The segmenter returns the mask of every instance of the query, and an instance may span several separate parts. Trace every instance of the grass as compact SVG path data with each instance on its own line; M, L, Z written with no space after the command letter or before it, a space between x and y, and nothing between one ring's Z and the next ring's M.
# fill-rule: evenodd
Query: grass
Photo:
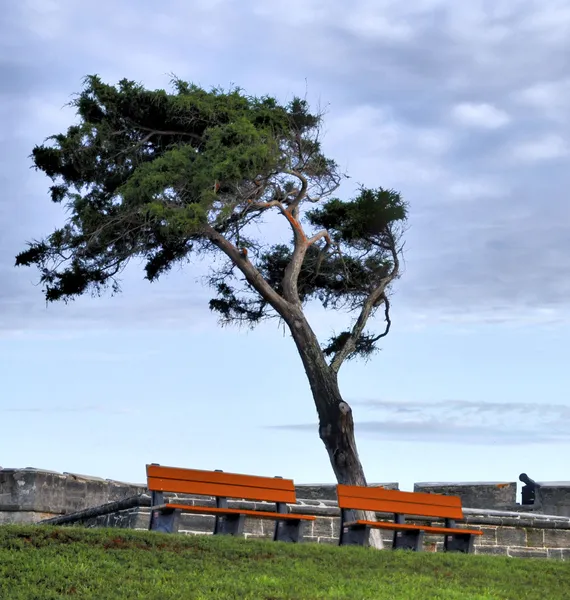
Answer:
M351 547L340 548L308 543L297 545L221 537L199 536L195 537L106 529L57 528L44 526L0 526L0 596L1 600L110 599L192 599L311 600L315 599L436 600L523 600L527 599L570 600L570 564L561 561L466 555L382 551Z

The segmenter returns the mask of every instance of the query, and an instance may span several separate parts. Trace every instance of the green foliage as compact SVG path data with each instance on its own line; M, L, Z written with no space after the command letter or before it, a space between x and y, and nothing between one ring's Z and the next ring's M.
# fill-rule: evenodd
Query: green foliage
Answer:
M248 258L275 292L284 294L284 276L295 252L295 244L276 245L259 231L267 210L287 211L289 223L309 237L323 229L328 232L308 247L297 279L300 303L319 301L327 309L357 311L375 290L398 276L399 236L406 220L406 205L395 190L361 188L355 198L347 201L332 196L342 179L335 162L322 154L319 138L321 116L312 114L306 101L297 98L284 106L271 97L254 98L246 95L239 89L209 91L175 78L172 91L148 90L133 81L123 80L116 86L105 84L96 76L86 77L83 89L72 102L79 122L32 150L33 165L52 179L51 201L67 205L69 220L45 239L33 242L16 257L16 265L39 267L47 301L68 300L85 293L99 293L107 287L118 291L121 272L133 257L142 259L147 280L153 281L192 255L219 251L212 234L220 235L238 249L249 250ZM235 256L223 268L213 273L209 281L218 295L209 304L223 322L238 322L253 325L275 314L274 307L245 281L235 265ZM370 355L377 338L360 332L351 355ZM324 352L330 354L346 340L346 332L331 340Z
M67 133L49 137L49 144L35 147L32 154L34 166L56 182L50 189L53 202L66 202L71 213L68 223L45 240L33 243L15 259L17 265L39 265L47 301L67 299L117 283L117 275L131 258L138 256L145 258L148 279L155 279L194 250L204 250L203 225L217 212L231 213L226 206L214 206L223 190L231 190L245 182L280 169L284 158L279 146L290 134L296 116L270 98L255 99L245 96L238 90L209 92L181 81L174 81L174 93L146 90L140 85L124 80L116 87L105 84L96 76L86 77L84 89L72 103L79 117L79 124L69 127Z
M344 202L338 199L333 199L327 202L323 206L308 212L308 221L315 226L325 228L339 243L354 244L369 248L376 243L390 245L388 237L391 232L391 225L405 221L407 214L407 208L398 192L381 188L375 190L362 188L357 198L350 202Z
M0 531L0 597L12 600L52 600L63 598L114 600L119 598L162 599L272 599L276 600L325 599L424 600L430 598L445 600L564 600L570 587L570 571L563 561L454 554L381 551L355 547L339 547L309 543L297 545L219 536L185 536L107 529L57 528L42 526L1 526Z

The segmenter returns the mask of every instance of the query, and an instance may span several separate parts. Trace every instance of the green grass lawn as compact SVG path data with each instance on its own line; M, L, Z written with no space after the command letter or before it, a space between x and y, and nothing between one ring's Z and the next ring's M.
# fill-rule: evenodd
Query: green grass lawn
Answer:
M464 555L381 551L351 547L340 548L307 543L298 545L220 537L171 535L108 529L55 528L43 526L0 526L0 599L5 600L41 600L65 598L122 599L253 599L266 600L289 599L364 599L417 600L448 599L477 600L570 599L570 564L562 561Z

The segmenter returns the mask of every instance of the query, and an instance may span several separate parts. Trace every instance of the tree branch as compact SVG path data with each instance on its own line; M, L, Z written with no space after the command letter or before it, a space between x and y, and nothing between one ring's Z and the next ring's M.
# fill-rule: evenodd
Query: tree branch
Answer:
M270 208L275 207L279 208L282 213L285 214L285 209L281 201L275 200L264 202L254 202L248 199L248 204L252 207L258 209L262 209L262 210Z
M297 193L294 199L285 207L283 201L279 200L273 200L265 202L248 202L252 208L264 210L273 207L277 207L289 223L293 232L294 242L294 249L292 257L285 270L282 283L283 291L283 295L286 301L296 305L300 305L300 299L298 293L298 279L306 252L309 246L313 243L326 236L327 240L327 246L330 245L330 239L327 231L320 232L308 240L303 228L297 216L298 210L298 205L305 195L308 185L307 180L301 173L292 170L286 172L298 177L301 181L301 188Z
M367 322L375 308L384 302L385 308L385 314L387 325L385 331L372 341L377 341L388 334L391 325L391 321L389 317L389 309L390 305L387 297L385 291L389 284L397 277L399 270L399 264L398 253L393 235L390 233L393 264L393 268L388 276L381 279L377 286L369 295L363 305L360 313L349 335L342 346L335 354L330 364L331 370L337 374L345 359L355 350L357 341L363 332Z
M371 343L375 343L382 338L387 336L389 332L391 327L390 308L390 303L388 298L384 292L382 298L385 308L384 312L386 325L384 332L378 335L371 339Z
M203 142L203 137L197 134L187 132L171 130L158 130L151 128L135 123L133 123L133 127L150 133L145 139L147 141L154 135L165 135L182 136L189 137L197 141Z
M315 243L319 240L323 238L326 240L326 245L327 247L331 245L331 239L329 234L327 230L322 230L307 240L307 245L310 246Z
M301 304L298 292L298 279L309 244L305 233L301 224L293 214L290 207L283 213L289 222L293 230L294 238L294 250L291 260L285 269L282 282L283 292L284 298L289 302L298 306Z
M285 173L292 175L298 178L301 182L301 189L297 193L294 199L288 203L289 208L292 212L296 210L301 202L305 196L307 192L308 186L308 181L306 177L300 172L296 170L286 170Z
M247 254L243 253L233 244L226 238L209 225L204 225L204 233L211 242L223 252L224 252L243 274L248 282L276 311L283 318L290 313L291 308L287 301L272 288L258 270L247 257Z

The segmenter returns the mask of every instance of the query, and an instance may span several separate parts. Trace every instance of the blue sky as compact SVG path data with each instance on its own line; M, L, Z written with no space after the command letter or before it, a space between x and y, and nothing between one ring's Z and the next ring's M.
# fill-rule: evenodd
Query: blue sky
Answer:
M402 489L411 489L414 481L514 481L522 471L541 481L569 479L565 458L570 447L570 377L566 359L570 333L570 168L570 7L558 0L453 3L449 0L415 0L407 3L328 0L258 2L253 0L123 1L22 0L5 10L0 25L0 387L0 466L38 467L142 482L145 462L292 477L301 482L332 482L333 474L317 432L316 415L302 367L291 340L278 328L267 324L252 332L220 328L207 308L208 293L199 280L207 265L192 264L151 285L144 281L139 264L126 270L120 297L84 298L70 305L45 305L34 271L13 268L15 254L32 238L45 236L66 217L60 207L49 205L46 178L30 169L29 151L47 136L64 130L74 118L65 106L87 73L97 73L112 84L125 76L151 87L168 87L170 73L205 86L237 84L254 94L272 94L285 101L297 93L326 109L324 148L353 177L338 193L349 198L355 183L397 188L410 203L410 228L406 235L405 270L392 299L392 331L370 362L345 364L339 376L344 397L353 407L360 453L369 482L399 481ZM315 330L324 337L347 316L309 308Z

